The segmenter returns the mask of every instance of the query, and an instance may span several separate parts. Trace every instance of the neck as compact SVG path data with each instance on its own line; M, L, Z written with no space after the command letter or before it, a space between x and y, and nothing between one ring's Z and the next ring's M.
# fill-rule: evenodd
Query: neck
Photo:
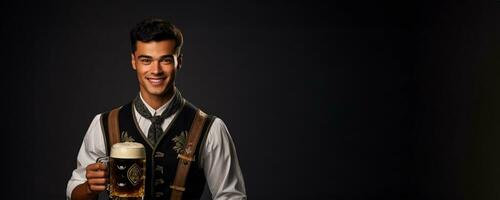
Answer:
M140 91L143 99L144 99L145 102L155 110L159 108L166 103L173 97L174 93L174 87L173 87L169 89L163 94L161 95L153 95L145 94L142 90Z

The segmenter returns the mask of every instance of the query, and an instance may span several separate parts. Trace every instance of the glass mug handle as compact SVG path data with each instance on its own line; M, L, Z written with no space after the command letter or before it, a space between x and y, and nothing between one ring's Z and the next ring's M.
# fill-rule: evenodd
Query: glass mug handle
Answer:
M96 159L96 163L100 163L105 165L107 170L106 170L108 174L108 181L109 179L109 163L110 157L108 156L101 156L103 157L99 157ZM110 184L109 181L107 185L106 183L106 190L107 190L109 194L111 194L110 191Z
M107 168L109 161L109 156L102 156L104 157L99 157L96 159L96 163L101 163L105 165Z

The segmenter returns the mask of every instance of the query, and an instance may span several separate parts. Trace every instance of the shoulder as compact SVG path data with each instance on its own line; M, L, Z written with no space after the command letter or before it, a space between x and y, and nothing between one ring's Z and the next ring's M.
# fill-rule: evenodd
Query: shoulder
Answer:
M101 121L102 115L102 113L98 113L100 114L95 115L90 124L84 138L84 144L87 150L97 152L97 147L103 144L102 125Z
M89 130L90 129L97 127L100 127L100 121L102 117L103 113L98 113L100 114L95 115L92 120L90 124Z
M206 144L216 144L220 143L223 138L230 137L229 134L228 129L224 121L219 117L206 112L204 109L201 109L187 100L185 100L184 108L185 107L186 109L186 107L193 112L193 115L198 109L207 115L207 120L205 123L204 128L207 132L205 138L206 136Z
M97 114L95 118L93 119L96 120L97 118L97 121L101 121L101 124L103 120L107 120L107 118L111 112L116 110L117 111L123 111L123 108L128 108L130 104L131 103L124 105L116 107L113 108L101 113Z
M225 123L222 119L215 116L212 116L213 120L212 122L209 130L206 137L206 147L211 150L219 148L222 146L224 146L232 141L230 134L227 127Z
M120 109L124 106L119 106L121 107L116 107L110 110L100 113L96 114L93 118L87 131L87 136L95 137L98 135L102 135L103 131L103 127L104 129L106 125L105 123L111 111L115 110L116 109Z
M218 132L223 131L228 132L227 127L224 121L220 118L216 116L210 116L211 120L212 120L210 129L211 133L212 131L216 131Z
M129 106L133 103L129 103L124 105L123 105L111 108L112 109L109 109L106 111L99 114L97 114L103 116L107 115L113 111L116 110L120 111L124 109L125 108L131 107Z
M93 118L91 123L94 123L99 121L103 114L104 113L100 113L96 114Z

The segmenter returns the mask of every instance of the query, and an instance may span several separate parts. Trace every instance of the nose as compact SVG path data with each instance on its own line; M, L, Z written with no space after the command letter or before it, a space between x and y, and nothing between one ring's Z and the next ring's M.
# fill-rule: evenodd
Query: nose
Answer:
M155 60L157 61L154 61L153 65L152 63L151 73L156 74L161 74L163 71L159 60Z

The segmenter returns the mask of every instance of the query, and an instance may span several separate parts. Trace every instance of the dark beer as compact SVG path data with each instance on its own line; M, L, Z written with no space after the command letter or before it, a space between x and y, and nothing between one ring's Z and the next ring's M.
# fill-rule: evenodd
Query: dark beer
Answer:
M109 164L110 176L110 195L113 197L144 197L144 184L146 163L145 162L145 152L144 147L141 143L125 142L123 143L118 143L112 146Z

